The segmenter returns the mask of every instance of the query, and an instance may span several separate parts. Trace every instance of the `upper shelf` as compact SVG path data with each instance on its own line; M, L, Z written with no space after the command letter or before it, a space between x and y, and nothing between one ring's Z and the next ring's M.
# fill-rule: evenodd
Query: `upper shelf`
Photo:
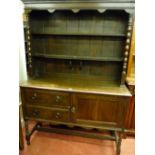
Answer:
M74 35L95 36L125 36L127 31L127 29L128 15L122 11L107 11L103 14L99 14L97 11L91 10L87 10L81 11L75 14L71 11L67 10L63 10L59 11L56 10L54 13L50 14L49 12L45 11L33 11L30 13L29 20L30 29L31 33L35 34L39 34L64 35Z
M126 37L126 35L124 34L110 34L106 33L108 34L104 33L106 34L99 33L101 34L93 33L76 33L72 32L74 33L70 32L65 33L67 32L56 33L58 32L50 32L46 31L42 32L41 31L39 32L31 32L32 35L56 35L71 36L94 36L98 37L96 36L103 37Z

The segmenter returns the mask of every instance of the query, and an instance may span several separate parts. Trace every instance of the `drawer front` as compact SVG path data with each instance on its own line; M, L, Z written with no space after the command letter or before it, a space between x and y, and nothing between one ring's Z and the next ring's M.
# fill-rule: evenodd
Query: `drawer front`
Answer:
M103 95L85 94L74 94L73 97L73 106L71 109L71 115L73 119L73 121L82 124L99 126L103 126L116 127L120 128L124 126L124 122L129 101L130 98L129 97L125 97L109 95Z
M70 112L68 110L60 109L49 109L34 107L28 106L24 108L26 109L24 114L25 116L23 117L26 117L36 119L52 120L57 121L68 122L70 119Z
M51 106L66 107L70 107L70 97L69 93L59 92L49 90L33 89L29 88L25 88L24 90L23 88L25 104L35 105L44 106L53 107Z

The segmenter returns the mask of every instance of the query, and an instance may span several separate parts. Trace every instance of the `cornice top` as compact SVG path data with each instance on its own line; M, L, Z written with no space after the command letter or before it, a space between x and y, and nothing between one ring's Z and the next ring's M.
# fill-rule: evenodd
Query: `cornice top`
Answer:
M93 9L112 9L116 10L121 9L127 10L127 12L130 12L130 10L134 10L134 0L20 0L24 3L25 9L37 10L41 10L58 9Z

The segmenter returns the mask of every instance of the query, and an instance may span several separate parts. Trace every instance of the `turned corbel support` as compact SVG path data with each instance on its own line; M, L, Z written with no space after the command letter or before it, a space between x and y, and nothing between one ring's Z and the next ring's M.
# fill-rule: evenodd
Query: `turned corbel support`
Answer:
M123 67L122 72L121 85L124 85L127 73L128 60L130 49L131 40L133 25L134 18L134 14L132 10L128 10L129 14L130 12L129 16L127 29L126 38L124 53ZM128 11L126 10L125 10L126 12Z
M32 10L30 9L25 9L24 16L23 14L24 23L26 31L26 37L27 43L26 44L27 48L25 49L27 49L26 54L27 52L27 61L29 73L31 76L32 72L32 60L31 45L31 38L30 25L29 16Z

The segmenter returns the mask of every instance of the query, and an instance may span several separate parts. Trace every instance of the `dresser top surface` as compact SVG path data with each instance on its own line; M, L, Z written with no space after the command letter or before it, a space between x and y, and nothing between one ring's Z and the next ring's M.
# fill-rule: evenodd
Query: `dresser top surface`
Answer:
M51 79L53 80L47 79L30 79L26 81L21 83L20 86L21 87L26 87L33 88L44 89L60 91L73 92L82 93L99 94L122 96L131 96L131 94L125 85L121 86L115 84L111 84L110 86L104 84L102 85L99 83L96 85L92 83L91 85L89 82L83 82L79 83L78 81L72 81L69 79Z

